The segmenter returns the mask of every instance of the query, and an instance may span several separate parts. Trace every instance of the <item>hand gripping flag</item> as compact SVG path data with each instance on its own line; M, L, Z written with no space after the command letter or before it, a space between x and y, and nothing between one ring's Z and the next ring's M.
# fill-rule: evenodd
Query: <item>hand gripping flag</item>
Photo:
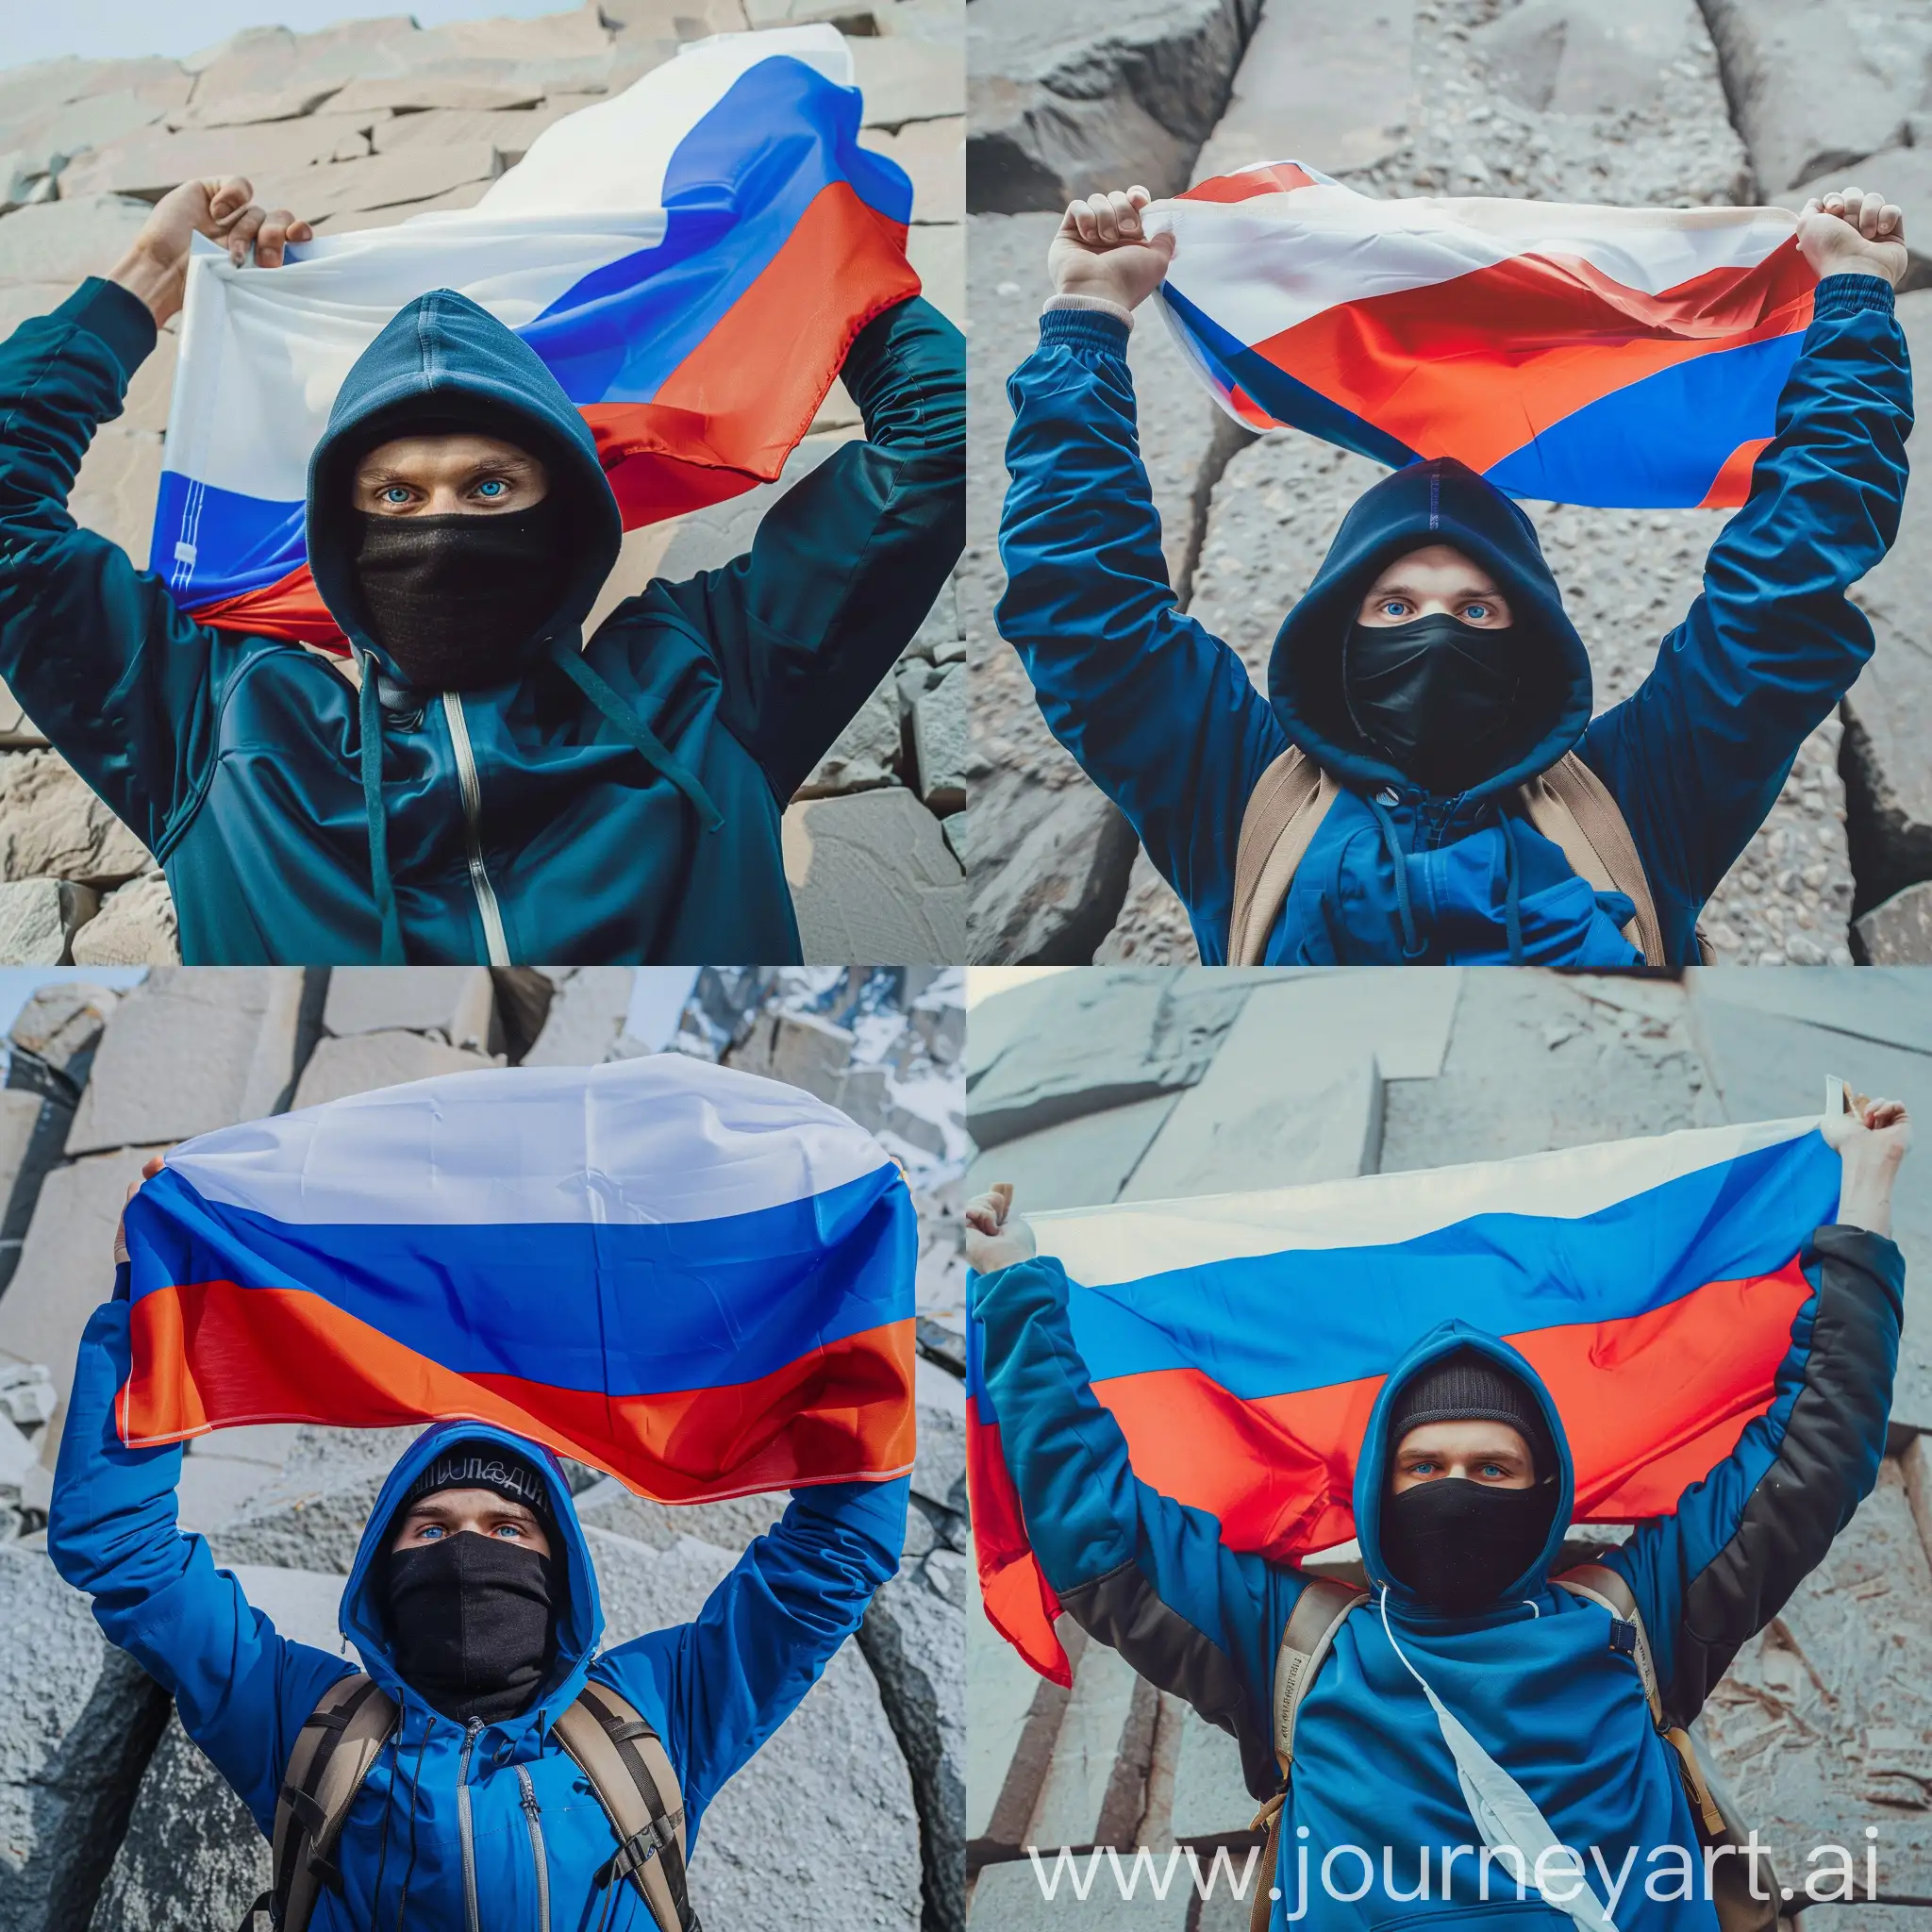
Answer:
M1512 494L1599 507L1670 508L1742 504L1756 457L1774 433L1776 402L1810 320L1816 278L1796 249L1796 216L1776 208L1624 208L1480 198L1380 200L1362 195L1295 161L1219 175L1148 211L1150 231L1172 230L1176 249L1160 298L1172 332L1220 404L1250 429L1293 426L1391 466L1452 456Z
M278 1421L375 1426L462 1416L500 1424L670 1503L905 1473L912 1462L914 1213L902 1175L877 1142L836 1109L793 1088L670 1054L589 1069L491 1069L394 1087L202 1136L176 1147L129 1205L131 1369L116 1405L122 1438L135 1447L175 1441L228 1424Z
M1622 1523L1673 1512L1678 1496L1732 1450L1748 1421L1768 1409L1795 1314L1811 1292L1798 1263L1808 1236L1836 1216L1841 1165L1811 1120L1695 1130L1507 1160L1252 1193L1043 1214L1034 1220L1041 1254L1058 1257L1069 1276L1071 1327L1099 1399L1121 1424L1140 1480L1215 1517L1229 1546L1285 1563L1351 1539L1353 1470L1383 1375L1428 1331L1452 1315L1511 1341L1541 1374L1562 1417L1575 1466L1575 1521ZM979 1579L988 1618L1040 1673L1072 1681L1051 1623L1060 1607L1035 1561L985 1384L982 1328L969 1329L968 1470Z
M724 500L775 476L814 417L860 327L921 286L904 256L912 189L900 168L858 144L861 105L845 43L831 26L816 25L696 42L617 96L555 123L471 210L425 215L383 230L318 238L274 270L235 269L223 250L201 242L192 262L150 558L180 607L210 625L341 647L304 561L304 503L308 460L348 368L401 307L428 291L449 287L475 300L533 347L587 419L627 529Z

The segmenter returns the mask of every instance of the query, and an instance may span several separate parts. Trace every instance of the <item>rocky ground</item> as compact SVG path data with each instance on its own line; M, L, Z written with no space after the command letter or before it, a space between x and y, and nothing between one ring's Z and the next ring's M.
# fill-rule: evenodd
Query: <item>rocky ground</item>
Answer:
M1267 975L1198 969L1055 974L975 1005L968 1051L968 1120L979 1149L964 1187L1014 1179L1021 1208L1073 1208L1412 1170L1732 1121L1787 1117L1817 1109L1824 1073L1932 1106L1932 994L1916 973L1689 973L1681 983L1496 972ZM1862 1842L1867 1824L1881 1827L1881 1893L1908 1900L1932 1898L1932 1346L1924 1337L1932 1243L1932 1192L1902 1189L1896 1233L1907 1258L1907 1313L1891 1444L1876 1489L1822 1565L1719 1683L1700 1723L1742 1817L1802 1874L1790 1847ZM1075 1668L1071 1693L1034 1676L984 1620L974 1597L967 1635L973 1713L966 1796L972 1924L1027 1931L1065 1924L1070 1907L1043 1903L1024 1846L1208 1844L1232 1841L1240 1857L1253 1809L1229 1740L1063 1619L1059 1630ZM1185 1875L1165 1902L1138 1898L1131 1922L1180 1932L1241 1932L1248 1907L1190 1900ZM1932 1912L1860 1906L1839 1919L1819 1910L1806 1924L1920 1928Z
M1044 732L1016 658L994 629L1006 374L1029 349L1044 282L1045 243L1069 195L1139 179L1159 195L1255 158L1297 156L1372 194L1481 193L1623 204L1790 203L1851 164L1904 200L1932 177L1910 142L1932 95L1923 11L1907 0L1884 0L1841 22L1804 0L1648 0L1609 9L1573 0L1375 0L1342 15L1311 0L1192 0L1179 7L972 0L969 16L971 298L975 327L972 471L962 597L974 686L973 958L1168 964L1196 957L1184 914L1119 817ZM1761 964L1932 961L1932 690L1923 641L1926 573L1913 497L1898 548L1859 592L1878 629L1878 656L1843 708L1811 734L1772 814L1710 902L1705 926L1719 962ZM1147 457L1177 599L1261 674L1278 620L1307 582L1345 507L1380 470L1292 431L1253 439L1214 411L1148 309L1130 348ZM1527 503L1593 660L1599 708L1629 694L1691 598L1723 513L1605 511ZM1900 313L1915 341L1925 328L1932 292L1905 295Z
M471 207L552 121L625 87L701 35L831 19L849 39L866 103L864 142L905 166L916 186L909 253L930 300L964 323L962 0L608 0L561 14L419 28L407 17L350 22L313 34L254 28L186 59L58 60L0 72L0 330L50 309L87 274L106 272L159 195L196 174L247 173L261 197L310 216L324 235L394 224L422 212ZM945 962L964 957L965 678L957 598L949 586L918 636L785 814L785 854L808 958ZM152 857L54 754L22 708L0 689L0 964L133 964L178 958L173 906ZM172 326L133 383L125 414L96 436L74 492L74 516L146 562L176 341ZM860 425L843 388L836 387L781 482L703 513L633 532L591 622L657 575L684 575L723 563L747 546L769 502Z
M488 1064L590 1065L651 1050L624 1031L636 976L630 969L368 969L158 970L127 993L65 983L37 993L14 1024L0 1115L0 1925L12 1932L196 1932L235 1924L267 1881L267 1851L245 1812L181 1729L158 1687L101 1639L83 1597L59 1580L44 1554L44 1519L64 1395L82 1323L109 1282L111 1231L125 1187L148 1151L221 1124L404 1080ZM790 1923L839 1932L855 1925L954 1932L962 1923L966 1547L960 1184L965 1162L962 974L917 968L712 971L698 974L667 1046L800 1084L852 1114L906 1165L919 1212L919 1454L905 1562L795 1716L718 1801L692 1869L692 1898L709 1924L754 1924L783 1895ZM179 1511L282 1631L334 1651L341 1585L381 1480L411 1432L261 1425L199 1438L184 1462ZM611 1642L692 1615L747 1542L778 1514L771 1497L675 1509L646 1502L593 1469L574 1469L579 1510L591 1533Z

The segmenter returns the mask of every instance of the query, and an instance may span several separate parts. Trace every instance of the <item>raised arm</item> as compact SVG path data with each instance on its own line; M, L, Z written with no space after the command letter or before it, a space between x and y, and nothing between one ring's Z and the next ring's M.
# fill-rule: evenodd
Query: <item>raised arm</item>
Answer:
M795 1491L780 1522L752 1542L691 1624L644 1635L604 1655L592 1673L628 1696L645 1687L667 1717L666 1749L679 1772L690 1829L727 1780L756 1754L816 1683L835 1652L857 1630L874 1591L896 1572L903 1547L910 1480L903 1478L882 1483L830 1484Z
M1277 1783L1269 1708L1273 1657L1300 1579L1256 1556L1228 1549L1212 1516L1163 1495L1136 1477L1120 1426L1094 1395L1067 1317L1068 1280L1058 1260L1035 1257L1030 1230L1009 1218L1010 1190L1002 1188L969 1204L967 1219L974 1318L983 1324L985 1376L1033 1554L1064 1609L1090 1634L1117 1650L1141 1675L1188 1701L1202 1716L1238 1739L1250 1789L1264 1793Z
M1889 1235L1892 1181L1908 1144L1909 1126L1902 1105L1860 1098L1824 1131L1844 1160L1839 1223L1815 1231L1802 1259L1813 1291L1793 1321L1790 1349L1779 1367L1772 1407L1746 1426L1734 1452L1680 1498L1674 1514L1643 1525L1628 1544L1607 1558L1631 1581L1651 1641L1671 1723L1688 1725L1740 1647L1767 1624L1827 1552L1875 1482L1885 1446L1903 1315L1904 1260Z
M1236 655L1177 608L1160 541L1160 523L1139 448L1135 394L1126 355L1131 309L1159 284L1174 246L1171 235L1141 241L1140 210L1149 197L1141 188L1072 204L1048 258L1058 293L1041 320L1040 344L1008 381L1014 420L1006 449L1009 479L999 540L1008 586L995 612L999 631L1020 655L1049 729L1129 820L1154 862L1187 906L1206 962L1226 958L1237 838L1248 797L1265 768L1288 744L1272 710Z
M191 238L197 233L224 238L239 260L253 244L260 266L279 264L284 241L307 239L307 225L252 205L246 180L188 182L163 198L108 279L92 278L49 315L24 322L0 347L0 675L57 749L152 850L161 851L195 802L213 757L218 661L236 650L179 611L159 575L142 571L112 541L76 525L67 507L76 475L99 425L118 418L131 375L154 348L158 326L179 308Z
M1581 753L1619 798L1656 891L1692 909L1702 905L1765 820L1805 740L1849 690L1874 647L1870 623L1846 593L1885 554L1896 537L1907 470L1905 444L1914 420L1907 344L1893 316L1893 288L1907 259L1897 208L1851 189L1807 209L1798 243L1820 275L1813 318L1777 405L1774 438L1756 460L1749 501L1728 521L1707 559L1704 589L1681 625L1663 641L1655 667L1636 694L1591 724Z
M761 521L750 551L724 567L668 588L673 598L711 641L725 674L724 721L761 764L779 801L787 801L889 672L935 603L964 545L964 338L924 298L912 297L881 313L858 334L844 360L842 379L864 418L866 440L845 443L780 497Z

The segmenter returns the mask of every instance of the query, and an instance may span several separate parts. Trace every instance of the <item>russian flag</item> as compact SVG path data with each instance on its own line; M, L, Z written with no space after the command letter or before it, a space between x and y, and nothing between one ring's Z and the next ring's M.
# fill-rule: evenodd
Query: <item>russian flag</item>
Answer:
M283 1421L375 1427L457 1417L499 1424L670 1503L903 1474L913 1462L915 1215L905 1181L886 1151L844 1115L798 1089L666 1054L590 1069L500 1069L438 1077L214 1132L181 1144L129 1205L131 1365L116 1405L121 1436L132 1447L176 1441L228 1424Z
M1768 1409L1794 1316L1811 1292L1798 1263L1808 1236L1836 1218L1841 1164L1811 1119L1698 1130L1500 1161L1261 1192L1043 1214L1034 1220L1041 1254L1058 1257L1071 1281L1071 1327L1098 1397L1123 1427L1140 1480L1216 1518L1227 1545L1286 1563L1353 1537L1353 1475L1371 1409L1385 1375L1426 1332L1452 1316L1510 1341L1541 1374L1563 1419L1575 1467L1575 1521L1623 1523L1673 1512L1678 1496L1733 1450L1747 1422ZM969 1328L968 1472L980 1584L988 1618L1040 1673L1069 1684L1068 1663L1051 1625L1060 1607L1033 1557L985 1379L982 1327Z
M1224 408L1254 430L1291 425L1390 465L1451 456L1514 494L1605 508L1731 507L1746 500L1754 459L1774 435L1776 402L1810 319L1816 278L1796 249L1796 216L1781 208L1625 208L1481 198L1377 200L1294 161L1258 165L1206 181L1148 211L1149 230L1172 229L1177 246L1160 298L1172 332Z
M810 424L864 323L921 287L904 254L912 187L898 166L858 144L862 105L844 42L829 25L699 41L618 95L553 124L472 210L425 215L382 230L318 238L275 270L236 269L214 243L199 242L192 261L150 559L182 608L210 625L344 647L305 565L304 504L308 460L350 365L401 307L428 291L449 287L475 300L536 349L590 425L627 529L719 502L774 478Z

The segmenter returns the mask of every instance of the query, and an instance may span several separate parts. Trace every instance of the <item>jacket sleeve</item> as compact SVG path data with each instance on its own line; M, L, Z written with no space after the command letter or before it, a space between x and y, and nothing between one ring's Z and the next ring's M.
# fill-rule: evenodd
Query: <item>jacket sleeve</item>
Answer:
M779 802L788 801L890 671L935 603L964 545L964 342L959 331L924 299L914 296L876 316L855 338L842 369L843 381L864 418L866 439L844 443L780 496L763 517L749 553L718 569L668 588L686 616L712 641L725 683L724 721L761 765Z
M1124 324L1094 311L1054 311L1041 318L1040 345L1008 382L1014 419L1006 452L1009 479L999 537L1007 587L995 612L999 632L1019 653L1049 728L1091 778L1125 814L1153 862L1187 905L1207 964L1226 958L1239 831L1248 798L1263 771L1289 742L1240 658L1177 608L1161 549L1159 518L1139 449L1135 395Z
M1269 1688L1275 1647L1301 1582L1299 1574L1226 1546L1214 1517L1157 1491L1136 1476L1119 1424L1094 1395L1068 1320L1068 1280L1058 1259L1043 1257L974 1279L973 1313L982 1324L985 1379L1034 1557L1066 1613L1158 1687L1184 1698L1207 1720L1237 1738L1250 1790L1266 1793L1279 1782L1272 1740Z
M595 1674L634 1701L645 1687L667 1716L666 1749L677 1766L691 1832L702 1811L804 1699L841 1645L858 1629L873 1594L897 1569L904 1542L909 1479L825 1485L795 1491L780 1522L752 1542L691 1623L670 1632L650 1632L602 1656Z
M177 1529L175 1493L184 1454L179 1446L132 1450L122 1442L114 1420L115 1396L128 1371L128 1309L125 1264L117 1279L117 1297L95 1310L84 1332L65 1421L50 1508L47 1541L52 1561L65 1581L92 1596L94 1617L109 1641L129 1653L174 1698L184 1727L245 1803L265 1835L271 1831L277 1790L299 1727L326 1685L356 1668L345 1659L280 1637L268 1618L249 1606L235 1577L217 1568L205 1540Z
M1748 1424L1732 1454L1681 1496L1674 1515L1646 1524L1607 1561L1624 1572L1635 1593L1651 1643L1667 1715L1673 1724L1689 1724L1740 1647L1768 1624L1824 1557L1874 1485L1883 1455L1903 1319L1904 1259L1891 1241L1860 1229L1833 1225L1816 1230L1802 1260L1814 1292L1797 1313L1768 1412Z
M1848 691L1874 646L1870 622L1845 593L1881 559L1896 537L1907 472L1905 445L1914 417L1907 345L1894 317L1892 290L1875 276L1840 275L1819 283L1813 318L1778 403L1774 438L1756 460L1750 499L1726 524L1707 559L1704 589L1682 624L1664 640L1653 671L1634 695L1595 721L1583 739L1582 753L1618 798L1657 890L1696 908L1711 894L1771 811L1804 741Z
M216 635L180 612L158 575L137 569L116 543L76 525L66 504L97 425L119 417L127 383L156 342L155 324L142 303L117 285L92 277L50 315L23 323L0 347L0 675L49 741L148 847L163 857L198 799L214 757Z

